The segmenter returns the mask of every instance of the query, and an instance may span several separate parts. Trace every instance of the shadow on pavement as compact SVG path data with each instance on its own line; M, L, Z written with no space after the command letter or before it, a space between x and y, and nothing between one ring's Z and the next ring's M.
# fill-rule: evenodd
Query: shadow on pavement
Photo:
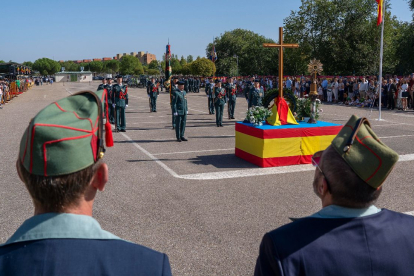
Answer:
M194 158L189 159L187 160L197 165L212 165L217 168L226 168L230 169L241 168L257 168L259 167L255 165L237 157L233 154L211 155L202 156L198 156Z

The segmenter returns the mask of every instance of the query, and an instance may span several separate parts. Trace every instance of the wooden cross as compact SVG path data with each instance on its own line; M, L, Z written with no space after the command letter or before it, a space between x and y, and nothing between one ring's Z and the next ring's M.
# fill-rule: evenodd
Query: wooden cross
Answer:
M263 47L270 48L279 48L279 97L283 97L283 48L297 48L300 46L297 44L284 44L283 41L283 27L279 27L279 44L269 43L263 43Z

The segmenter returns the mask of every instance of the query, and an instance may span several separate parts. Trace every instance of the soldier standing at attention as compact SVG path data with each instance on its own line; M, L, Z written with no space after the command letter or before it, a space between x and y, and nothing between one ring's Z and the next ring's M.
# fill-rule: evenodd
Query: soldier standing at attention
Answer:
M195 93L199 93L200 91L200 78L196 78L194 81L194 91Z
M157 97L159 93L158 91L158 87L155 84L155 80L153 76L151 79L151 83L149 87L149 94L151 102L151 112L157 112L156 107Z
M184 89L185 82L183 81L179 81L178 84L178 89L174 90L172 101L172 108L173 114L175 118L175 126L177 142L186 141L188 140L184 137L185 128L186 124L186 120L188 112L186 92Z
M107 89L107 93L108 93L107 97L108 101L108 112L109 122L112 124L116 123L115 122L114 115L115 111L112 105L113 105L113 94L111 81L113 80L111 78L107 78L107 83L104 88Z
M217 79L215 82L216 85L214 89L214 96L213 98L216 111L216 123L217 127L223 127L222 123L223 119L223 112L226 101L226 92L224 88L222 88L222 85L221 80Z
M176 89L178 89L178 87L177 83L178 79L177 77L173 77L171 81L171 102L172 118L172 128L174 131L175 127L175 118L173 110L172 103L173 96L175 92Z
M213 100L214 94L213 88L214 90L214 86L211 76L209 79L209 82L206 82L206 92L208 99L208 104L209 114L214 114L214 104Z
M117 79L117 84L113 86L113 95L114 99L113 101L113 105L116 109L116 119L115 117L116 123L117 131L126 132L126 125L125 110L128 106L128 99L127 86L122 83L122 76L118 74Z
M251 89L249 93L248 102L248 108L250 108L253 106L261 106L263 105L262 100L264 95L264 91L263 90L260 86L260 80L256 79L254 82L254 88Z
M184 83L184 89L187 93L189 90L188 91L189 88L189 82L188 77L186 77L183 79Z
M102 79L102 83L98 86L97 91L102 90L105 88L106 84L106 79L104 79L106 78Z
M235 119L234 114L237 96L236 94L237 92L236 86L232 83L233 78L228 78L227 80L226 91L226 95L228 100L229 118L230 119Z
M253 75L251 78L250 76L250 80L247 81L244 89L244 92L243 92L247 102L248 102L248 106L249 104L249 99L250 89L251 91L254 87L253 82L254 84L255 79Z

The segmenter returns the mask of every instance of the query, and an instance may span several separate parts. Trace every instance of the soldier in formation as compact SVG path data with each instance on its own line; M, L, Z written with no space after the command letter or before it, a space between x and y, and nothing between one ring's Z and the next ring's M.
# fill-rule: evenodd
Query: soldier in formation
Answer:
M220 81L219 79L215 81L215 85L213 97L215 109L216 109L216 123L217 127L223 127L222 123L223 119L223 112L227 97L226 95L226 91L222 86L221 79Z
M150 101L150 111L153 112L157 112L156 108L157 98L159 94L158 89L158 85L156 85L154 76L151 79L151 84L149 85L148 92L149 92L148 94Z
M116 131L126 132L126 123L125 110L128 106L128 95L127 90L128 90L126 85L122 83L122 76L118 74L117 79L117 84L114 85L112 90L113 92L113 105L111 105L115 108L116 112L115 116L116 124Z
M112 125L113 124L115 123L115 119L114 115L115 113L115 109L113 106L113 93L112 88L113 90L112 84L112 80L111 78L107 78L107 83L104 88L107 89L107 93L108 93L107 97L108 101L108 113L109 121Z
M177 142L186 141L188 140L184 136L186 124L186 120L188 112L187 101L187 93L184 88L186 83L183 81L178 81L178 88L174 90L174 92L172 95L172 111L175 118L175 127Z
M236 86L237 85L233 84L233 78L228 78L227 80L227 84L225 88L226 90L226 94L228 101L228 113L229 119L235 119L234 114L236 103L237 95L237 91Z
M200 78L195 78L194 81L194 93L199 93L200 91Z
M173 83L169 84L171 85L171 97L170 102L171 100L172 117L172 128L174 131L175 127L175 118L173 110L172 103L173 96L175 92L178 88L178 79L177 77L173 77L171 81Z
M262 106L262 100L264 96L264 92L262 88L260 86L260 80L256 79L254 82L254 87L250 89L248 99L248 108L250 108L254 106Z
M214 114L214 104L213 100L214 92L214 85L212 81L213 81L211 77L210 77L208 82L206 82L206 94L208 98L208 106L209 114Z
M102 83L98 86L97 91L102 90L105 88L106 84L106 79L104 79L106 78L102 79Z

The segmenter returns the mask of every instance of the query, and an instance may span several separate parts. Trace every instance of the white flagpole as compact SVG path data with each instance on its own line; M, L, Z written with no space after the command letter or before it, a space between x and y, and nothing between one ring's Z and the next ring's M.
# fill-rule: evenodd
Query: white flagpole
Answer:
M384 0L383 4L382 19L381 37L380 52L380 56L379 75L379 84L378 88L379 104L379 116L378 120L380 121L382 120L381 115L381 109L382 95L381 91L382 85L382 72L383 54L383 40L384 30L385 12L385 3L386 1Z

